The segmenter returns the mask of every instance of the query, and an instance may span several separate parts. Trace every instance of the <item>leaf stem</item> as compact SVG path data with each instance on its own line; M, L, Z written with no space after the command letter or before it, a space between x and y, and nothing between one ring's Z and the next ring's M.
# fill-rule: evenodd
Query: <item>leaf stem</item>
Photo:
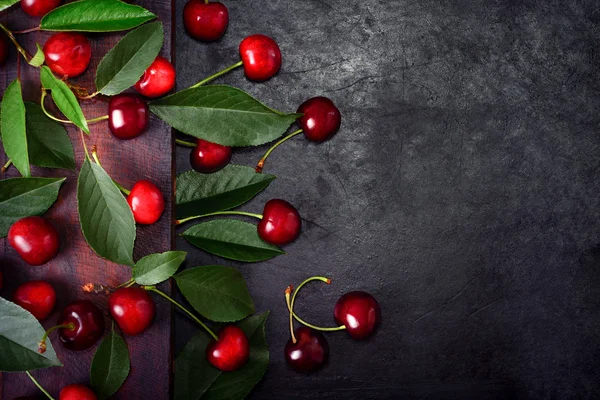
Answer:
M9 159L4 166L0 169L0 173L5 173L8 168L9 168L12 163L12 161L13 160Z
M216 73L190 87L191 88L196 88L201 86L225 74L243 65L243 61L239 61L239 62Z
M176 220L175 224L178 225L191 220L212 216L223 215L239 215L251 217L259 219L263 219L263 216L259 214L245 212L239 211L218 211L220 212L215 212L202 215L188 217L180 220Z
M55 400L39 383L31 374L29 371L25 371L26 373L32 381L48 398L52 400Z
M265 154L259 161L255 169L257 173L261 173L264 167L264 164L267 158L272 152L273 150L286 141L299 134L303 132L302 129L300 129L286 136L274 144Z
M196 144L191 142L186 141L179 139L175 139L176 144L187 147L192 147L190 148L196 147Z
M38 31L40 30L40 26L35 26L35 27L19 31L13 31L13 35L24 34Z
M28 63L32 57L31 56L17 41L12 32L1 23L0 24L0 29L5 32L7 36L15 46L17 50L23 57Z
M323 282L327 284L331 284L331 279L325 277L319 276L314 276L303 281L297 288L292 297L289 307L290 314L300 323L306 326L319 331L324 331L329 332L334 331L338 331L346 329L346 326L344 325L336 327L322 327L316 326L306 322L297 316L293 311L296 296L302 287L309 282L318 280Z
M86 156L89 160L89 155L87 147L84 136L84 133L82 129L79 129L80 133L80 135L84 149Z
M218 340L218 336L205 324L191 312L175 300L173 299L165 293L161 291L154 286L142 286L145 290L153 292L161 296L166 299L179 308L184 312L193 320L197 323L210 334L213 339Z
M60 118L55 117L48 112L45 107L45 99L47 96L47 90L42 88L40 103L41 108L45 115L49 118L57 122L65 124L72 124L74 123L68 120L58 119Z
M91 124L110 119L108 115L104 115L99 117L87 120L87 123L90 124Z

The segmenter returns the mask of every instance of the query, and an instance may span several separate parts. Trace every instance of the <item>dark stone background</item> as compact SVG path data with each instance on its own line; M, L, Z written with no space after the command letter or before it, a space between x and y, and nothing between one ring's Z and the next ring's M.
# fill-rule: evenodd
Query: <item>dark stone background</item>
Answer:
M306 0L226 1L232 22L223 40L207 46L186 36L181 19L184 0L177 0L176 59L181 89L238 60L238 44L247 34L264 33L277 39L284 57L283 69L274 79L262 84L250 83L239 70L218 81L241 87L279 110L292 111L309 96L328 95L344 113L341 131L326 144L312 144L300 136L274 152L264 171L279 175L271 187L242 209L259 213L265 201L278 196L295 204L303 217L303 235L286 249L288 254L260 264L238 265L248 283L258 311L271 310L267 331L272 361L265 379L255 388L251 399L591 399L600 397L600 178L600 63L600 4L596 1L431 0L411 1ZM327 335L332 350L328 367L308 377L288 370L281 351L289 336L283 289L315 274L329 275L335 284L308 286L301 297L298 312L316 323L331 325L333 304L342 293L359 288L372 292L383 308L383 322L376 336L365 342L353 342L344 332ZM190 251L187 266L215 263L237 264L205 254L178 239L176 247ZM180 316L176 320L177 352L197 329ZM252 166L267 147L235 151L233 162ZM177 172L189 169L188 149L177 149Z

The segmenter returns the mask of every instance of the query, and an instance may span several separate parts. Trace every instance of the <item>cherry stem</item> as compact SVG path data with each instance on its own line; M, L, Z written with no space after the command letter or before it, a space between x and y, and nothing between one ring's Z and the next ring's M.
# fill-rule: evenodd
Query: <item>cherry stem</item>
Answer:
M132 286L135 282L135 281L133 278L129 280L125 282L124 282L116 287L115 286L115 290L124 287L128 287Z
M285 293L285 297L287 306L290 313L289 316L289 321L290 331L292 342L292 343L296 344L297 340L295 336L293 324L293 314L292 307L290 303L290 295L293 290L293 286L291 285L286 288Z
M300 129L288 135L281 139L272 146L259 161L255 169L257 173L261 173L264 167L264 164L267 158L272 152L273 150L286 141L295 136L303 132L302 129Z
M32 381L48 398L52 400L55 400L41 385L31 374L29 371L25 371L26 373Z
M207 217L221 215L236 215L247 216L259 219L263 219L263 216L259 214L245 212L239 211L218 211L220 212L215 212L202 215L195 216L189 217L176 221L175 224L178 225L186 222L192 220Z
M24 34L38 31L40 30L40 26L35 26L35 27L19 31L13 31L13 34L17 35L20 34Z
M75 325L73 322L69 322L71 323L58 325L52 327L45 332L42 338L38 344L38 352L43 354L46 350L46 341L49 335L49 334L58 329L62 328L71 330L71 331L75 329Z
M196 147L196 144L191 142L186 141L179 139L175 139L176 144L187 147L192 147L190 148Z
M239 62L218 72L201 81L190 87L191 88L196 88L201 86L225 74L243 65L242 61Z
M191 312L186 308L165 293L161 291L154 286L143 286L143 289L153 292L161 296L169 301L176 306L181 310L186 313L189 317L201 326L213 339L218 340L218 336L205 324Z
M306 326L319 331L324 331L329 332L334 331L338 331L346 329L346 326L344 325L336 327L322 327L316 326L306 322L297 316L293 311L296 296L302 287L306 284L312 281L321 281L327 284L331 284L331 279L325 277L319 276L314 276L303 281L297 288L292 297L289 307L290 314L300 323Z
M8 168L12 165L12 161L13 160L9 159L4 166L0 169L0 173L5 173Z
M102 116L87 120L88 125L89 124L92 124L106 120L110 119L108 115L104 115Z
M127 189L120 184L115 179L111 178L113 182L121 192L127 196L130 194L130 190ZM102 167L102 165L97 154L97 149L96 145L94 145L91 152L92 156L92 157L97 164Z
M85 140L84 133L82 129L79 129L80 133L80 135L86 156L89 160L89 155L87 147Z
M28 63L31 58L32 58L26 50L19 44L11 31L2 24L0 22L0 29L5 32L5 33L11 41L15 46L17 50L23 57Z
M67 124L72 124L72 122L68 120L58 119L60 118L55 117L48 112L45 107L45 98L47 97L47 93L46 89L42 88L41 97L40 103L42 110L47 117L57 122Z

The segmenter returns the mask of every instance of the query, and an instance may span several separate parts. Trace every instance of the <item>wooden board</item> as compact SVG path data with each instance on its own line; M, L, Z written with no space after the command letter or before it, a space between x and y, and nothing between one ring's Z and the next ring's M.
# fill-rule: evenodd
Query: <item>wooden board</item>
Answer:
M0 295L10 300L15 287L28 280L44 279L51 283L57 291L57 303L54 313L42 323L47 328L55 324L61 309L76 299L90 299L104 311L106 318L106 331L110 329L112 321L108 315L105 295L85 294L80 287L89 281L115 286L131 277L129 267L114 264L98 257L85 242L79 225L76 203L77 172L45 169L33 167L33 176L67 177L56 203L45 215L59 230L61 237L61 250L57 258L42 267L32 267L25 264L8 244L7 239L0 239L0 268L4 274L4 287ZM88 146L97 145L99 155L104 167L111 176L129 189L139 179L149 179L159 186L165 196L167 206L162 218L153 226L138 226L134 255L135 260L151 253L172 249L173 230L171 225L173 188L173 143L170 128L152 116L149 130L139 138L128 141L117 140L110 134L106 121L91 126L91 136L86 139ZM151 329L137 337L125 337L131 357L131 372L125 384L114 399L165 399L169 398L172 367L172 307L161 299L157 299L157 314ZM96 347L82 352L67 351L61 345L53 333L50 338L64 366L37 371L32 374L57 399L61 388L68 384L77 383L89 384L89 366ZM72 82L92 89L97 64L110 48L122 37L123 33L111 34L89 34L93 50L92 62L86 73ZM0 379L0 400L10 400L16 397L40 393L24 373L4 373ZM168 58L172 57L172 5L170 1L158 0L140 0L135 2L157 14L164 25L165 39L162 55ZM40 103L39 71L21 62L21 74L25 100ZM39 25L39 20L25 15L18 5L0 14L0 20L14 31ZM0 72L0 89L3 93L8 84L17 77L17 54L12 48L9 60ZM98 98L84 103L83 109L87 119L107 114L107 100ZM52 33L36 32L17 37L21 44L32 54L35 50L35 42L42 44ZM79 134L75 129L68 128L75 151L77 168L81 166L84 152ZM1 179L20 176L12 166ZM4 152L0 151L0 164L5 162ZM163 286L163 290L171 291L170 286Z

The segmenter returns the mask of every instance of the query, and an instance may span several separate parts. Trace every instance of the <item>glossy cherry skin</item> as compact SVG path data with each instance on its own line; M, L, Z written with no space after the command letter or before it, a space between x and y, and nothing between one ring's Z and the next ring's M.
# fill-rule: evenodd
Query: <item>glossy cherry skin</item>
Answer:
M161 216L164 210L165 206L164 198L159 188L152 182L145 180L141 180L135 184L127 198L127 201L133 213L134 218L137 223L147 225L155 223Z
M255 81L264 81L269 79L275 75L279 70L281 66L281 53L279 48L275 41L269 37L264 35L256 34L245 38L240 44L239 48L240 56L243 62L243 66L246 77Z
M336 304L334 310L334 318L337 324L346 326L346 330L351 337L356 340L360 340L368 338L375 330L381 318L381 310L378 302L373 296L368 293L361 291L354 291L346 294L341 297Z
M266 203L263 212L263 217L257 227L259 236L266 242L276 245L284 245L294 241L299 236L301 229L301 218L297 210L291 204L284 200L278 199L272 199Z
M189 0L186 4L183 11L184 25L187 31L193 37L204 42L214 41L220 38L225 32L227 28L229 20L228 10L226 6L219 2L211 2L207 3L203 0Z
M21 0L20 2L23 11L29 15L35 17L42 17L57 7L62 4L62 0Z
M244 332L236 326L232 325L227 325L221 329L218 335L218 341L212 340L206 348L206 356L211 365L222 371L234 371L244 366L248 361L250 353L250 349L248 340Z
M96 396L92 390L85 386L80 384L72 384L64 387L61 391L59 395L59 400L97 400Z
M81 75L86 70L90 63L91 57L91 46L89 40L83 34L70 32L61 32L53 35L48 39L44 45L43 50L45 57L45 62L51 70L61 78L66 77L72 78Z
M137 95L127 94L122 94L111 97L109 104L109 127L114 136L119 139L125 140L132 139L141 135L147 128L149 120L149 108L147 102Z
M329 348L328 343L323 334L313 329L306 327L300 327L295 330L295 335L297 342L294 344L291 338L287 343L284 350L286 362L296 371L302 373L308 373L313 372L321 368L327 361L329 353Z
M8 57L9 51L9 47L6 36L2 33L0 33L0 65L4 64L6 61Z
M41 321L48 317L53 310L56 302L56 294L54 288L48 283L44 281L31 281L18 286L13 295L13 302L30 312L34 317Z
M58 321L58 325L65 325L71 323L75 325L74 329L63 328L59 329L59 339L65 348L78 351L87 349L94 345L104 332L104 319L102 313L94 304L87 300L78 300L68 305L63 311Z
M207 174L216 172L222 169L230 162L232 153L231 147L226 146L214 143L201 139L197 139L197 146L192 151L190 155L190 163L195 170L201 173Z
M341 113L331 100L325 97L313 97L300 105L297 112L305 115L297 119L298 124L302 129L305 136L311 141L320 142L324 141L332 137L338 130L341 124Z
M150 326L154 318L156 309L154 301L147 291L139 287L132 287L128 288L122 288L117 290L111 294L108 300L108 306L110 313L124 333L131 336L140 334Z
M47 263L57 255L60 246L60 242L58 232L54 226L50 222L43 218L38 216L30 216L17 221L10 228L8 234L8 239L9 243L18 253L24 261L33 266L38 266Z
M158 56L148 68L134 87L140 94L146 97L153 98L159 97L165 95L173 89L175 85L176 75L176 71L172 64L166 59L160 56Z

